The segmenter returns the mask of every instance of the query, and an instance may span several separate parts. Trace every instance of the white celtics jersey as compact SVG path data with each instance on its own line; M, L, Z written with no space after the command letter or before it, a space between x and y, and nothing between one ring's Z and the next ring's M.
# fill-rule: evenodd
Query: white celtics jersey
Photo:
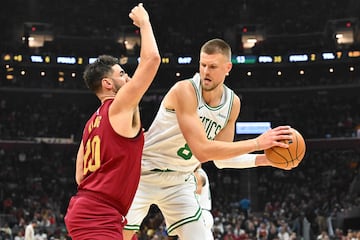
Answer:
M187 172L191 172L198 166L199 162L193 155L182 134L177 121L175 111L167 109L164 106L162 102L154 120L149 129L145 134L145 141L142 164L142 170L144 171L157 169L158 170L164 170ZM194 86L198 101L198 113L203 125L208 139L213 139L227 123L229 118L233 102L234 92L224 85L224 94L220 105L216 107L210 107L203 101L199 74L197 72L192 79L189 79Z

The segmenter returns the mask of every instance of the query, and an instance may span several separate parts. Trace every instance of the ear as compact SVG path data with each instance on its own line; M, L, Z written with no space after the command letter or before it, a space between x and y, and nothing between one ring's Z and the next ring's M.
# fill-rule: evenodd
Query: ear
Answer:
M102 84L103 88L108 89L112 89L112 84L113 84L111 79L107 78L103 78L102 80Z
M227 72L228 74L231 70L233 65L231 62L228 62L226 68L227 68Z

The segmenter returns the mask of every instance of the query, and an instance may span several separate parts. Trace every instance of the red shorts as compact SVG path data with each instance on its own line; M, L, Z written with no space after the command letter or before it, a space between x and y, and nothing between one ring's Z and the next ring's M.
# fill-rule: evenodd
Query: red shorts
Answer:
M113 239L121 240L123 239L122 232L123 228L126 223L126 219L115 208L103 201L86 195L76 195L71 198L69 204L65 218L64 218L68 233L73 240L91 239L102 240L115 240Z

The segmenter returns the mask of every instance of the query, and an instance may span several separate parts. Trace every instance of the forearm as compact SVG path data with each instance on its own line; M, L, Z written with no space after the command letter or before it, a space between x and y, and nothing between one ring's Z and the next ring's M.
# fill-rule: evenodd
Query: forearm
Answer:
M142 61L151 60L154 58L160 58L160 56L157 45L156 41L150 21L144 21L141 26L140 29L141 37L141 41L140 60Z
M221 160L217 160L213 161L217 168L221 169L224 168L229 168L240 169L256 167L263 166L271 166L271 165L268 160L264 154L244 154L229 159Z
M229 159L219 160L215 160L213 161L217 168L221 169L226 168L244 169L245 168L252 168L257 166L256 164L257 154L244 154Z
M248 139L250 140L245 140L234 142L212 141L201 143L196 146L195 150L199 150L194 154L199 160L200 162L204 162L212 160L219 160L224 161L222 160L234 158L244 154L248 154L260 150L258 145L256 139ZM191 150L192 149L190 145Z

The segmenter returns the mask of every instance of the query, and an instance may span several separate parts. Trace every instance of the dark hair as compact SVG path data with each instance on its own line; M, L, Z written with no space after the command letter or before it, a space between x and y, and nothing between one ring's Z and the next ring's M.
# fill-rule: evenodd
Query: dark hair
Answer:
M207 54L215 54L219 53L225 56L229 59L230 62L231 58L231 48L224 40L216 38L208 41L202 45L200 52L203 52Z
M119 64L119 60L116 58L109 55L101 55L92 63L86 66L83 76L85 83L88 88L94 92L96 92L100 89L101 85L101 80L108 75L112 73L112 68L115 64Z

